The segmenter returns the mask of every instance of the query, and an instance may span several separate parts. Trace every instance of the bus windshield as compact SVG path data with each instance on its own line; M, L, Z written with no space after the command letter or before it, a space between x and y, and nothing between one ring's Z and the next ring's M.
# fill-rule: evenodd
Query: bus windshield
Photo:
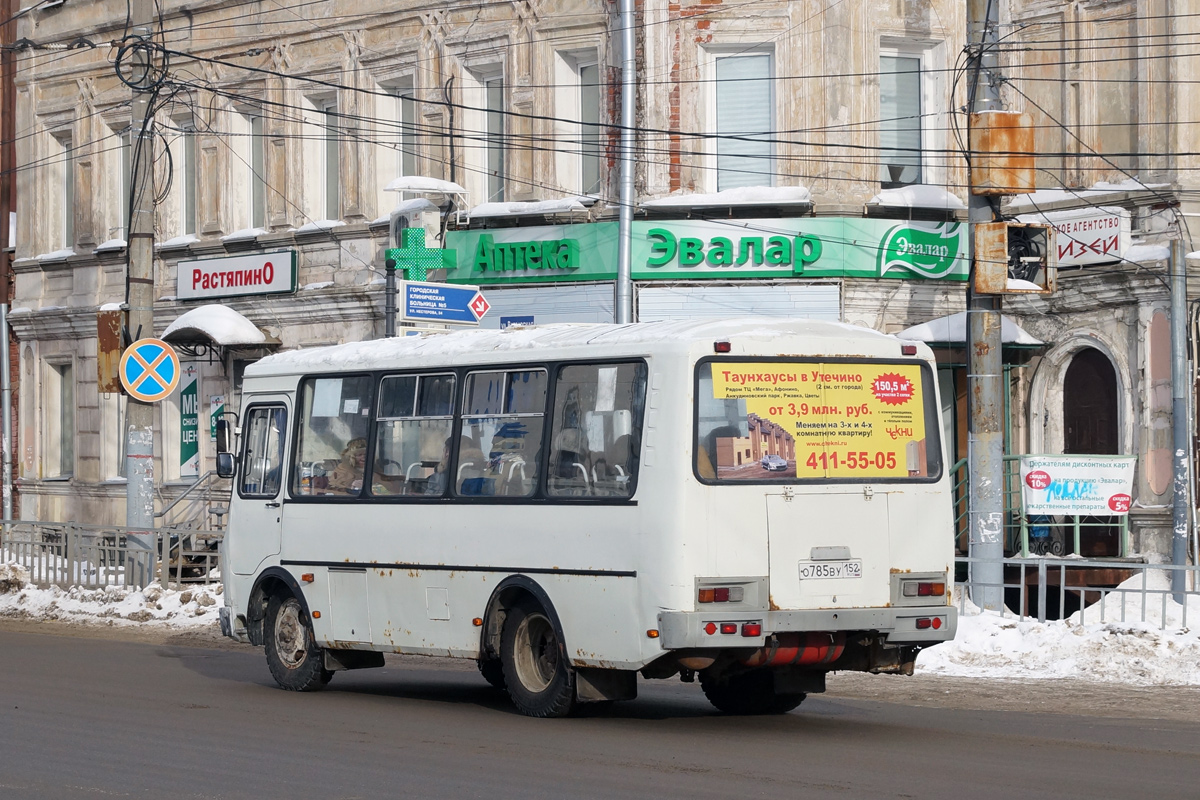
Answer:
M790 483L809 480L878 481L882 480L931 481L939 479L942 469L938 419L931 371L927 365L915 361L759 359L749 360L710 360L697 365L695 472L705 483Z

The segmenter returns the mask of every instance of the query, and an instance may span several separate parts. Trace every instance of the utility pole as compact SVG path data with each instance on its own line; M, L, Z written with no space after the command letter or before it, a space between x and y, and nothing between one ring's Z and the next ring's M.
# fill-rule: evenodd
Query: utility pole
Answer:
M636 63L634 17L634 0L619 0L619 18L622 31L622 77L619 193L618 262L617 277L614 288L614 321L618 323L632 323L632 280L631 276L633 207L635 202L634 181L634 121L636 105Z
M0 144L0 294L0 406L0 458L4 462L0 466L0 507L4 520L13 519L12 465L13 451L12 398L10 353L10 333L7 318L12 256L7 250L12 233L10 226L10 213L15 211L15 124L14 57L9 45L14 41L18 9L16 0L4 0L0 5L0 13L5 21L0 36L0 44L4 45L0 58Z
M152 52L149 47L141 47L133 54L134 86L131 121L131 138L132 162L127 281L128 329L133 340L154 335L153 305L154 301L153 266L154 211L153 164L153 126L150 91L153 73ZM150 531L154 526L153 406L127 395L126 424L127 528ZM126 536L130 548L138 547L150 551L144 559L134 559L134 570L141 572L126 579L133 584L148 585L152 575L154 537L148 534ZM152 30L154 0L132 0L133 36L143 38L148 45Z
M971 277L967 289L968 321L968 460L969 488L968 509L970 569L969 582L972 601L986 609L999 610L1003 605L1004 506L1003 435L1003 381L1000 296L978 295L974 290L976 252L973 232L977 223L994 221L994 208L990 197L978 196L972 190L969 199ZM967 38L969 51L967 67L970 114L1001 109L997 52L998 4L995 0L968 0ZM975 172L972 168L970 180L974 189Z
M1170 267L1172 374L1172 418L1174 455L1172 563L1180 567L1186 566L1189 519L1189 469L1190 437L1187 407L1187 391L1194 391L1186 365L1187 352L1186 313L1187 303L1186 262L1182 237L1172 241ZM1175 602L1186 603L1186 572L1182 569L1172 570L1171 586ZM1179 230L1178 236L1183 237L1183 230Z

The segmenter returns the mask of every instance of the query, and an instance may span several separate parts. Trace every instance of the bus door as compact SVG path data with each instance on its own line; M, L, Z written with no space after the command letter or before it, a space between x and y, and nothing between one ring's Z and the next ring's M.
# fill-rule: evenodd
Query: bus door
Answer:
M766 495L771 605L781 609L879 607L890 603L890 553L889 493L867 484L830 484L800 492L790 487L769 491Z
M231 515L229 535L226 540L226 551L236 574L253 574L265 559L280 552L281 532L281 504L289 410L287 397L256 397L244 414L242 425L242 448L235 488L237 508Z

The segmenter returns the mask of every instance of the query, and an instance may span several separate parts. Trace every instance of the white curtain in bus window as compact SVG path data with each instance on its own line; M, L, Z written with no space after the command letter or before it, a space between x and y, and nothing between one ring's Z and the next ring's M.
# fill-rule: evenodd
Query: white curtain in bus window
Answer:
M454 375L386 376L380 385L379 418L370 492L376 496L417 495L438 496L445 494L452 446Z
M645 393L645 365L632 363L615 365L578 365L561 367L556 382L547 488L549 496L568 497L628 497L632 495L637 473L640 435Z
M367 437L372 407L372 378L368 376L340 376L336 378L322 377L306 379L301 386L299 440L297 446L297 468L293 472L292 494L296 495L355 496L360 494L364 485L367 451Z
M474 372L466 378L462 431L458 451L456 483L457 493L464 496L492 496L525 497L532 495L537 486L546 398L547 373L543 370Z
M862 361L800 362L765 361L761 362L712 362L698 367L696 472L704 480L764 482L771 480L937 478L941 470L939 431L930 369L919 363L893 363Z
M258 407L251 409L246 423L245 448L241 481L239 489L241 495L269 498L276 497L280 488L284 449L284 435L286 420L286 411L281 407Z

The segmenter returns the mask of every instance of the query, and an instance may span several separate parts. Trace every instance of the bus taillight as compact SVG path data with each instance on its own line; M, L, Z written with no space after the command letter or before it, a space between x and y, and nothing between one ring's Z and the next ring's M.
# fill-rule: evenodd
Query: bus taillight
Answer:
M905 597L945 596L945 582L928 582L906 581L903 585L903 594Z
M744 597L744 587L709 587L698 589L698 602L705 603L742 602Z
M762 625L758 622L750 622L742 624L741 633L742 637L758 637L762 635Z

